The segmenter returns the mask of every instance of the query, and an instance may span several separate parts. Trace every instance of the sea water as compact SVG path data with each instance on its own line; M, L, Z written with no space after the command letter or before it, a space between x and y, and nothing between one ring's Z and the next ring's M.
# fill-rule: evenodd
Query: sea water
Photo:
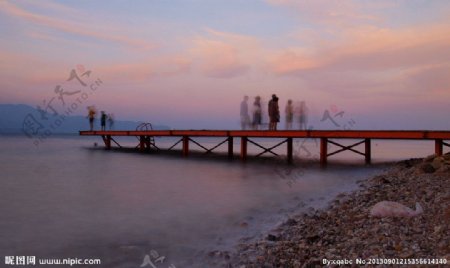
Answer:
M294 142L295 165L287 165L283 157L258 160L250 156L245 164L237 158L231 161L224 157L211 157L207 155L194 155L185 159L178 151L173 154L155 153L142 153L118 150L103 150L101 138L69 136L48 138L36 148L31 140L22 136L1 136L0 145L0 253L5 256L35 256L39 258L99 258L103 264L90 267L139 267L150 259L155 267L205 267L205 259L216 250L233 250L238 243L262 238L264 234L294 214L323 206L341 192L355 190L358 186L358 181L383 171L390 162L412 157L422 157L433 152L433 142L413 141L372 141L373 165L365 166L362 156L351 153L333 156L328 169L321 169L317 163L318 146L316 141L310 140L305 143L300 140ZM196 139L209 149L222 140L219 139ZM177 139L156 139L156 146L167 148ZM119 144L134 147L138 143L136 139L117 138ZM255 140L265 146L275 145L280 140ZM249 154L258 154L262 149L249 144ZM275 152L283 155L285 147L280 146ZM239 142L235 141L235 153L239 154ZM204 150L191 143L191 150ZM219 150L226 151L226 143Z

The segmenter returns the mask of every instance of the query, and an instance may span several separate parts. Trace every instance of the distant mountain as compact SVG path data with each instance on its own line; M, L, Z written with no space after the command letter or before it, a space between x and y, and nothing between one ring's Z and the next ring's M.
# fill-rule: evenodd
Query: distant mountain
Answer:
M67 115L59 113L56 115L49 109L46 114L43 114L36 109L30 106L22 104L0 104L0 134L4 134L27 133L35 135L43 134L45 131L49 131L53 134L74 134L81 130L89 130L89 124L88 120L85 116ZM136 128L141 122L131 121L124 121L116 120L114 123L114 129L119 130L135 130ZM170 127L163 125L153 125L153 129L170 129ZM100 123L98 119L95 122L95 129L100 129Z

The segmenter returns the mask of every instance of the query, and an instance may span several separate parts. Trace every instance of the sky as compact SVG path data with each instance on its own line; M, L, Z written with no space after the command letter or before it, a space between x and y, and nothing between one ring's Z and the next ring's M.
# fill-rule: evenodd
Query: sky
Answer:
M86 115L85 106L96 104L97 109L114 113L117 119L135 120L167 125L176 129L239 129L239 107L244 95L250 96L250 106L255 96L260 95L266 102L273 93L279 95L282 118L287 100L305 101L309 109L309 127L331 129L450 129L450 1L446 0L229 0L149 0L119 1L81 0L77 1L25 0L10 1L0 0L0 103L18 103L44 107L54 98L53 106L60 100L55 92L57 86L63 88L67 106L81 95L80 90L88 90L89 94L73 113ZM87 83L86 88L69 77L72 69ZM88 89L94 79L100 79L102 83L95 92ZM327 109L336 122L321 119ZM80 76L86 71L91 71L90 75Z

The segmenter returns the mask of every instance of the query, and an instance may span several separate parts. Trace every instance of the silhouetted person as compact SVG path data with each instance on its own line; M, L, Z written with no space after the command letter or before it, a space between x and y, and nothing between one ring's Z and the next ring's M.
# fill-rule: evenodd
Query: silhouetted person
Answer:
M252 125L254 130L258 130L260 123L261 125L262 117L261 103L261 99L258 95L256 98L255 96L255 100L253 104L253 118Z
M307 129L308 113L308 109L307 109L305 101L301 101L298 108L298 117L299 129L301 130L305 130Z
M240 109L241 125L241 129L244 130L249 126L250 122L250 118L248 108L248 101L249 97L248 96L244 96L244 98L240 105Z
M89 120L90 127L90 131L93 131L94 127L94 123L96 112L96 110L94 106L89 106L87 107L88 111L88 116L87 116Z
M109 129L112 130L113 130L114 126L114 115L115 114L111 113L107 115L108 125L109 123Z
M286 106L285 110L286 128L287 129L289 130L292 129L292 125L294 116L294 109L291 98L289 99Z
M107 116L104 111L101 111L101 130L104 131L106 130L106 124Z
M279 122L280 116L279 108L278 103L278 97L274 94L273 94L271 99L268 104L268 110L270 121L269 126L269 130L277 130L277 123Z

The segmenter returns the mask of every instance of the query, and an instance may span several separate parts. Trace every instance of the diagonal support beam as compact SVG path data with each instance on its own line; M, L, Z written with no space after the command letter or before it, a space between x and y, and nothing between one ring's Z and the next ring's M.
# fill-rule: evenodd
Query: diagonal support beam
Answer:
M257 158L265 153L269 153L268 152L276 156L280 156L278 154L272 151L275 148L287 142L287 139L269 148L266 148L255 142L249 139L248 140L249 142L260 148L264 150L264 151L256 155Z
M346 146L344 146L340 144L330 140L327 142L337 146L343 148L328 154L327 155L327 156L331 156L344 151L349 150L355 153L359 154L363 156L365 156L367 155L363 153L356 150L352 149L353 147L357 146L366 142L365 140L358 142L352 145Z
M161 149L157 146L156 145L154 141L152 141L154 142L150 141L150 146L152 146L158 150L156 151L161 151Z
M208 151L208 148L205 147L199 143L194 140L190 138L188 138L188 139L198 146L205 150L206 151Z
M112 140L115 144L119 146L119 148L123 148L122 147L115 139L111 137L111 142Z
M209 149L202 145L198 142L190 138L188 139L198 146L205 150L205 153L204 154L212 153L213 150L217 148L223 144L227 142L229 142L229 138L226 139L221 142L213 147Z
M174 144L170 147L168 148L168 152L169 151L175 147L177 145L183 141L183 138L182 138L179 140Z
M223 144L230 141L229 140L228 138L226 139L215 146L209 149L205 152L205 154L212 153L213 150L217 148Z
M281 142L276 145L266 149L264 151L257 155L255 156L257 157L265 153L269 152L276 156L280 156L278 154L272 151L274 149L287 142L287 139Z

